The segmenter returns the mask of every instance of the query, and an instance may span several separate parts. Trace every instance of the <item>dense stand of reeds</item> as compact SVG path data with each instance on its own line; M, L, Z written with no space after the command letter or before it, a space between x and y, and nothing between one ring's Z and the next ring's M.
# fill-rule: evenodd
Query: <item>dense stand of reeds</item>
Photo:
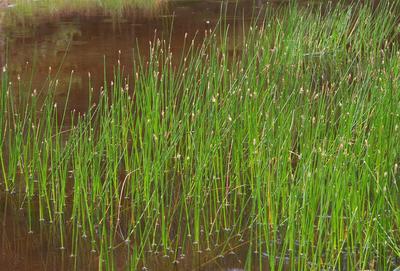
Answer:
M239 39L228 39L235 31L234 26L225 25L223 18L216 29L207 31L205 40L199 48L186 39L184 52L175 66L167 42L155 38L150 47L150 59L143 59L137 50L133 71L125 71L118 63L113 74L104 74L104 84L99 94L89 86L88 110L84 113L69 112L66 105L56 104L52 95L58 88L57 78L50 72L42 90L33 90L23 77L11 83L6 66L2 73L0 103L1 152L0 156L1 190L16 193L29 216L29 225L38 220L58 226L59 247L69 247L72 256L79 254L79 243L88 243L99 256L99 269L111 270L115 269L114 250L124 245L129 253L128 269L135 270L138 265L146 265L144 250L158 251L178 262L187 249L205 251L223 245L229 252L231 239L243 241L250 247L246 265L249 270L253 261L265 264L266 259L271 270L281 270L289 259L292 270L363 270L367 269L390 270L400 256L400 168L400 46L398 38L398 5L384 4L374 9L367 5L307 9L292 5L264 12ZM66 227L72 231L72 235L65 235ZM68 89L69 96L75 89Z

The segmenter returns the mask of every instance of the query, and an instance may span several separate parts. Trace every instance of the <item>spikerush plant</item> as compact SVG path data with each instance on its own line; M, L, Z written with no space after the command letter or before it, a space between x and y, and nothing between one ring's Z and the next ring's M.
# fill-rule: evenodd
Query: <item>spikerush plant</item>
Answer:
M36 98L23 99L22 93L29 93L22 83L9 85L7 71L3 72L1 101L2 111L2 174L6 189L23 191L22 205L30 211L29 221L39 219L50 221L61 229L71 227L72 235L60 234L60 246L68 249L78 265L82 243L90 243L91 250L99 256L99 269L116 269L116 250L126 245L130 271L149 263L145 251L160 253L175 262L181 261L186 251L215 253L217 257L229 252L235 240L248 248L245 267L249 270L256 267L277 270L287 268L295 270L333 268L341 270L374 268L387 270L394 267L393 258L399 258L399 189L398 185L400 102L398 84L400 64L397 19L392 14L399 10L398 4L385 3L374 9L366 5L336 6L329 9L306 9L296 5L284 6L277 10L268 9L249 27L243 27L243 35L231 34L234 28L225 24L223 15L216 29L208 31L200 47L188 40L180 61L175 62L167 42L155 38L150 45L149 59L143 59L143 52L136 50L133 70L126 72L118 63L112 75L104 73L104 84L96 100L89 84L88 111L79 115L72 112L71 125L66 125L66 110L53 99L57 79L48 78L45 99L38 105Z

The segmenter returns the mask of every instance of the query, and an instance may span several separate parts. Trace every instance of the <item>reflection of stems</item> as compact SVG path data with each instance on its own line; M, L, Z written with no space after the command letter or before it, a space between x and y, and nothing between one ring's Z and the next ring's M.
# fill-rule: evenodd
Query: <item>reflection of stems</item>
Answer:
M3 147L7 133L8 120L6 111L7 113L8 83L8 74L5 66L1 69L3 69L1 77L1 81L2 81L0 89L1 93L0 100L1 115L0 119L0 123L2 127L3 130L0 142L0 152L1 150L0 158L1 168L4 180L6 191L9 191L8 179L7 179L4 162L3 151ZM2 55L0 53L0 60L1 62L1 57ZM1 32L1 27L0 30Z
M228 164L227 168L226 185L225 184L226 191L226 198L227 198L229 193L230 187L230 172L231 162L232 152L233 138L230 145L230 146L228 158Z
M1 27L3 19L3 14L0 10L0 67L1 67L5 66L6 62L4 60L6 57L4 52L8 51L3 49L6 42L2 34L3 32Z
M2 154L0 154L0 159L2 174L4 179L6 191L8 192L9 191L8 182L5 169L4 163L4 159ZM2 147L0 148L1 150L2 148Z

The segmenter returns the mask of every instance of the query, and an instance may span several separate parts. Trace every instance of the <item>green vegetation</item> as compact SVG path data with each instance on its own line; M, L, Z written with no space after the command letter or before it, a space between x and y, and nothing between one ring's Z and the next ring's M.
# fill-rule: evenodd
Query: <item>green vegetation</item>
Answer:
M140 8L141 13L146 12L150 14L161 7L164 1L165 0L11 0L10 3L13 7L6 10L6 15L3 24L13 26L16 24L33 24L47 20L55 19L61 16L82 15L110 14L114 16L119 17L125 14L135 13Z
M71 255L78 255L81 244L88 244L99 257L99 270L115 270L114 250L125 246L129 259L128 270L146 264L145 250L157 251L169 256L171 261L179 260L181 251L216 250L223 254L231 250L230 244L242 238L249 249L246 265L247 269L266 258L271 270L281 270L288 259L293 270L363 270L367 269L388 270L395 267L392 260L400 258L400 195L399 191L400 135L400 48L397 23L398 5L383 4L375 10L369 6L340 6L312 10L294 5L268 11L237 39L228 39L236 30L222 22L214 31L210 31L201 46L197 47L187 40L179 65L175 66L166 41L153 40L149 59L142 59L136 50L134 70L126 72L117 64L113 74L104 74L104 86L98 96L89 84L88 110L83 115L65 110L64 105L54 104L53 94L57 88L57 78L50 72L42 92L32 90L27 79L9 83L7 70L3 70L0 106L2 190L20 192L21 205L28 210L30 225L38 220L51 222L58 230L60 247L71 247ZM75 90L69 88L68 97ZM64 234L70 228L72 235Z

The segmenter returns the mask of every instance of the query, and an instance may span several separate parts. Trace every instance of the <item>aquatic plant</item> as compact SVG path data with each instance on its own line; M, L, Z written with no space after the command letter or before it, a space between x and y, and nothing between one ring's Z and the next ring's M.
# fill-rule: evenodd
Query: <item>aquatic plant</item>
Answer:
M104 85L98 92L89 85L88 109L84 113L66 111L67 105L56 104L53 95L59 84L51 70L42 91L31 90L23 77L10 83L6 66L2 74L0 105L2 191L17 192L20 203L28 212L30 231L38 220L56 225L59 246L76 258L85 245L98 256L99 270L115 270L117 263L116 251L123 250L127 269L134 270L148 264L146 251L166 256L174 263L181 261L187 252L213 251L222 256L235 249L236 244L248 247L245 269L269 267L272 271L287 268L295 270L336 269L340 270L369 269L389 270L400 256L399 146L400 110L399 76L400 58L397 18L398 4L383 3L375 9L368 5L323 7L312 10L291 5L261 13L240 40L227 38L235 33L234 25L227 26L222 19L218 27L206 32L204 42L199 46L187 39L181 56L172 55L167 41L155 38L150 45L149 60L136 50L133 70L127 72L118 62L112 75L104 72ZM75 90L69 87L67 97ZM177 66L172 60L179 57Z

